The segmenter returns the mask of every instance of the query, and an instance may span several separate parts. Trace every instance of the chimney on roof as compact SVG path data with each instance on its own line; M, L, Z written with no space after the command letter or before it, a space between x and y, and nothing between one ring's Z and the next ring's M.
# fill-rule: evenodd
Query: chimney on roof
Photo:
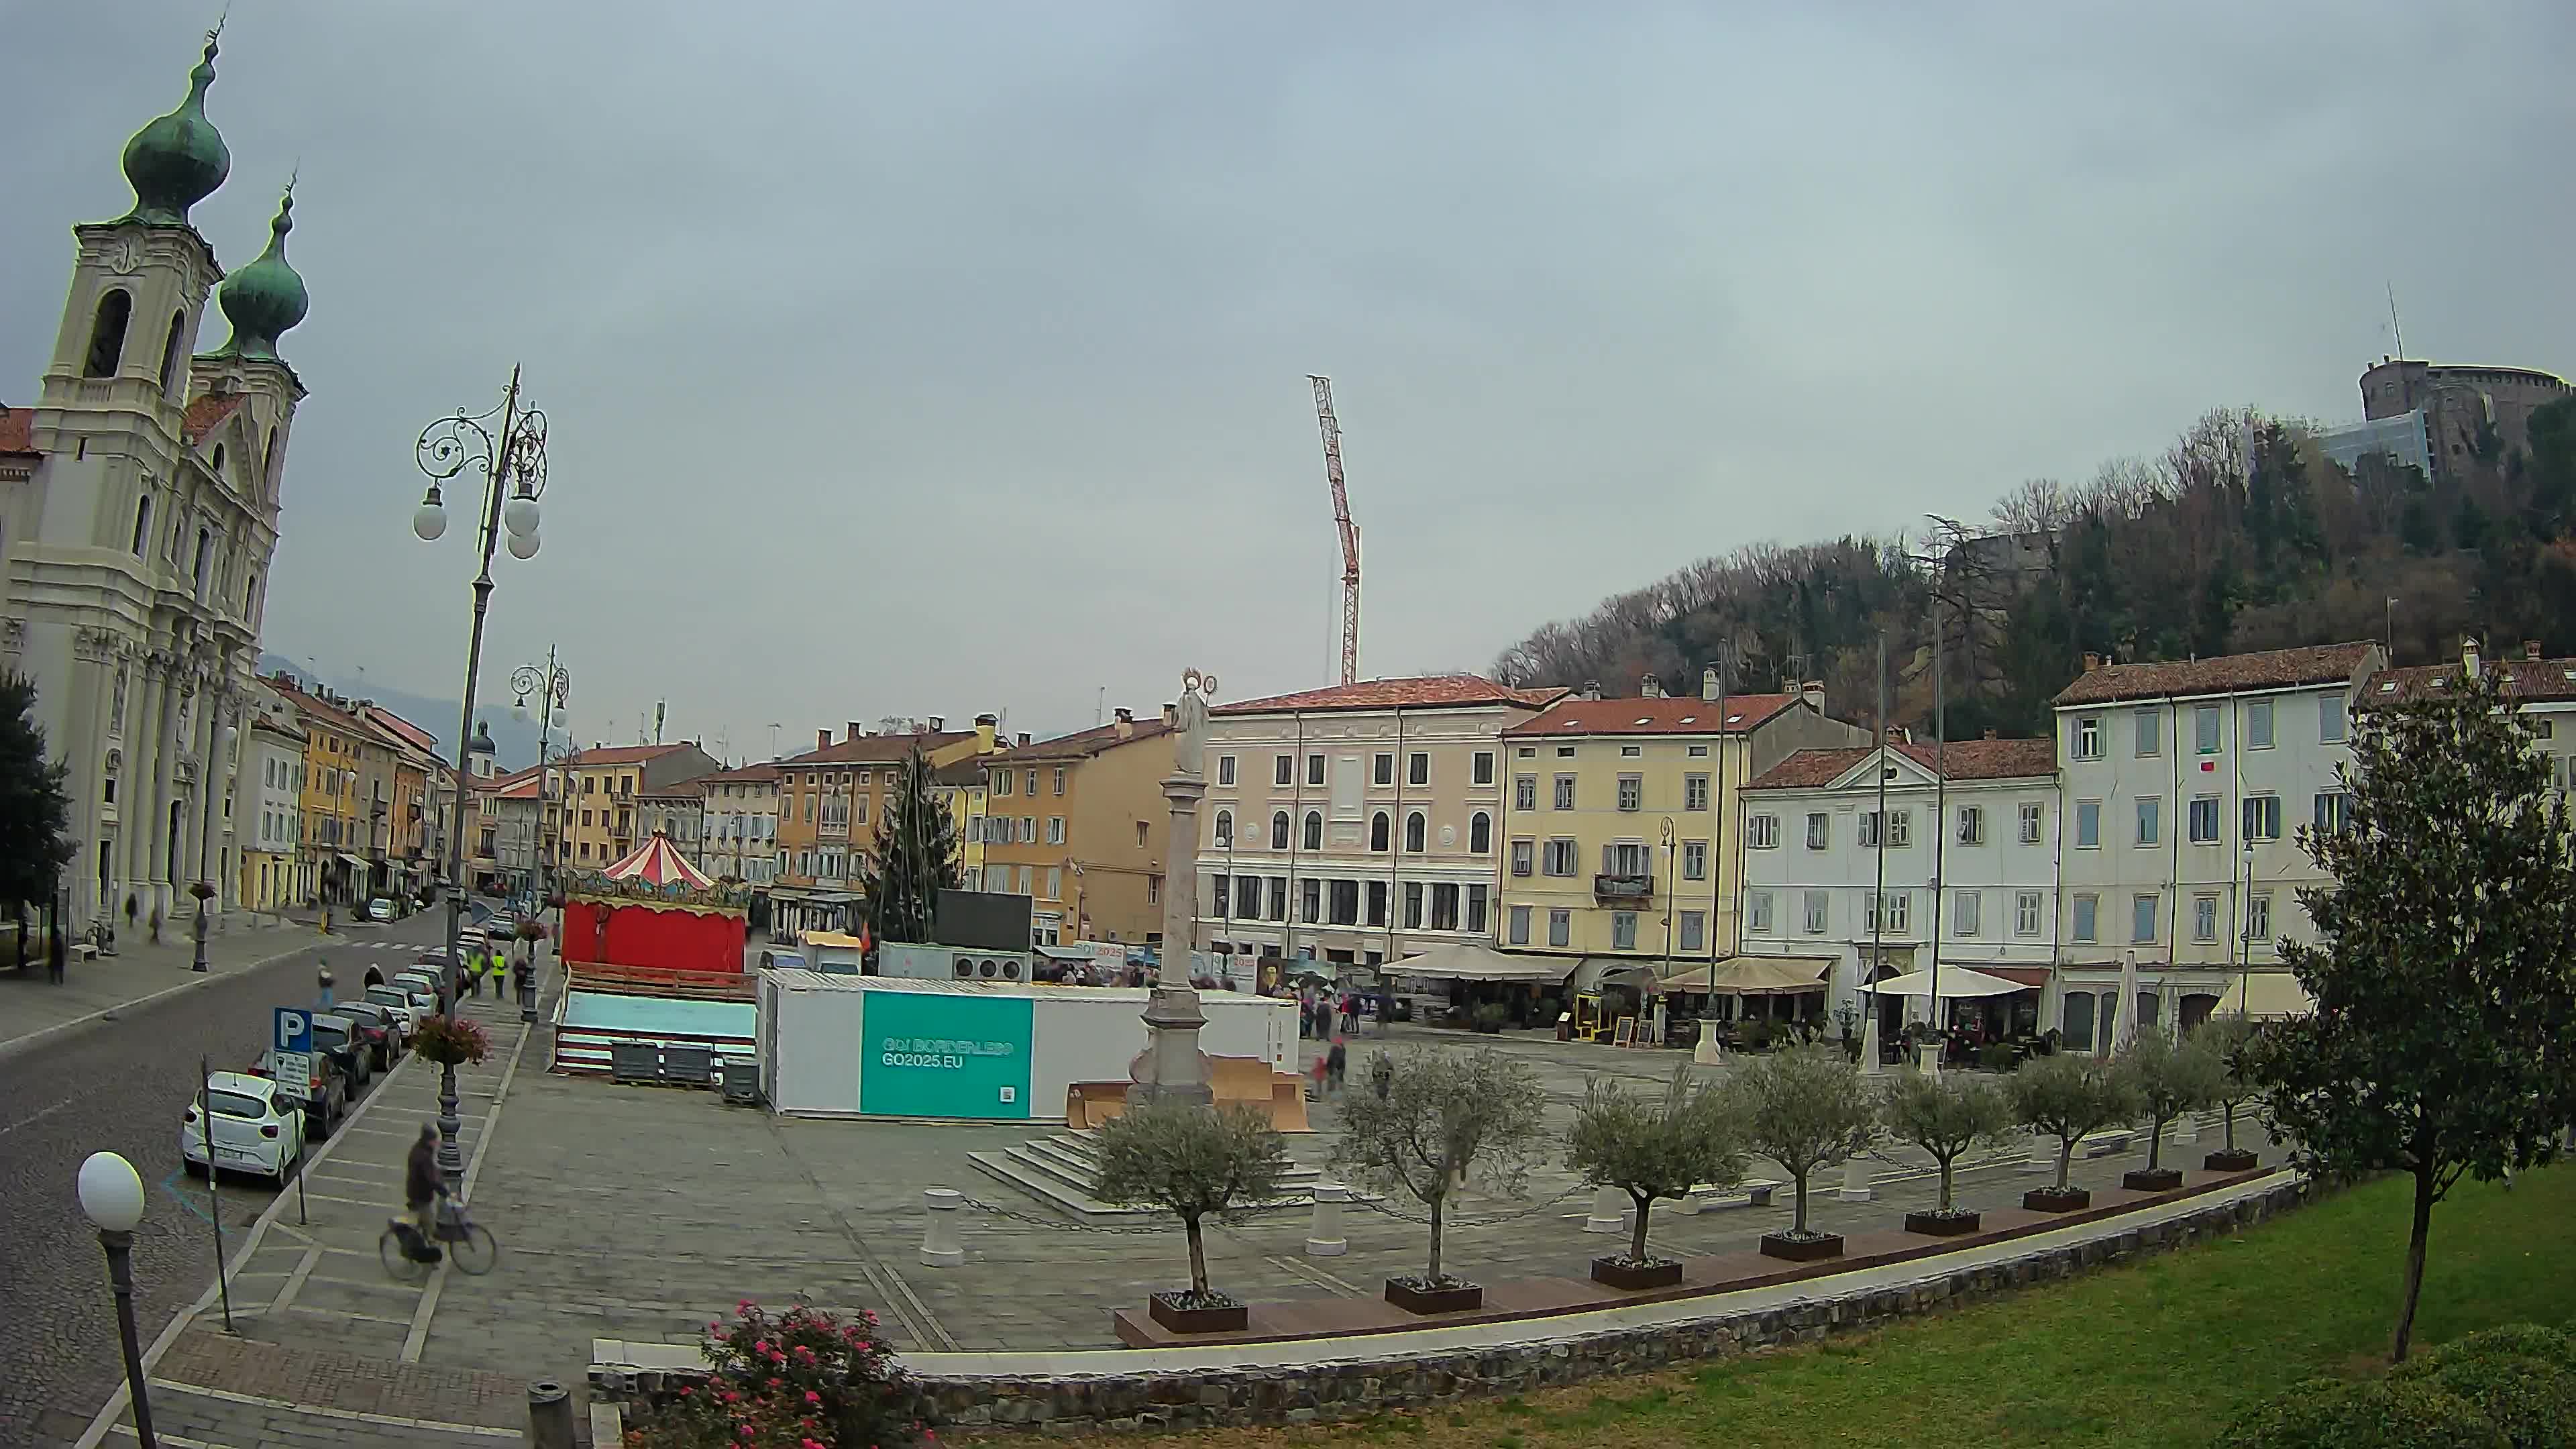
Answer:
M1598 679L1586 681L1580 693L1580 697L1586 700L1596 701L1601 698L1601 685Z
M1715 702L1720 698L1721 684L1718 670L1714 666L1703 670L1701 685L1701 699L1706 702Z
M1645 698L1665 698L1665 692L1657 675L1647 672L1640 677L1640 695Z
M1029 732L1019 732L1015 738L1016 746L1025 747L1031 744L1031 736Z
M1134 722L1132 709L1120 707L1114 710L1113 730L1119 739L1131 738L1134 733Z
M2102 655L2092 651L2086 651L2083 656L2084 670L2087 674L2099 670L2103 665Z
M1821 715L1825 709L1825 685L1823 680L1807 680L1801 682L1798 692L1802 701L1811 706Z
M817 742L817 750L828 748L831 744L831 732L827 727L818 729Z
M2464 635L2462 641L2461 654L2465 679L2473 679L2482 673L2479 644L2474 636Z
M2527 638L2523 643L2524 659L2536 661L2542 658L2541 647L2539 641Z
M849 721L846 726L847 732L845 738L853 740L860 738L868 732L864 731L859 721Z
M1992 741L1998 739L1998 733L1996 729L1992 728L1988 728L1983 731L1982 738L1985 740Z
M1177 727L1177 705L1173 702L1168 702L1161 708L1161 719L1166 727Z
M945 716L932 716L928 718L928 728L931 733L945 733Z

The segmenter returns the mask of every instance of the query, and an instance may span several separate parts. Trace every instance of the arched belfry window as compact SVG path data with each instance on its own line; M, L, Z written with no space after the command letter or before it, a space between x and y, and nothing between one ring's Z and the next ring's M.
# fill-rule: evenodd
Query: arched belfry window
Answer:
M176 394L180 387L177 368L182 346L186 321L185 312L174 312L171 318L160 365L160 377L165 393Z
M131 296L124 289L113 289L103 294L98 305L84 369L84 376L99 378L112 377L119 367L131 313Z

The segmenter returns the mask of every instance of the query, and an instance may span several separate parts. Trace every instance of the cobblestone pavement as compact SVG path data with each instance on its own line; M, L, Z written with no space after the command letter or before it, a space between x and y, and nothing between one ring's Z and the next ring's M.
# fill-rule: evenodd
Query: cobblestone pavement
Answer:
M376 1241L401 1203L404 1158L422 1122L435 1118L438 1068L410 1057L376 1085L262 1224L230 1240L232 1333L225 1333L219 1305L191 1296L195 1308L151 1367L157 1430L217 1445L324 1443L458 1443L517 1433L524 1416L524 1382L495 1372L437 1373L415 1369L417 1341L453 1273L443 1268L419 1282L394 1282L380 1263ZM468 1198L491 1110L514 1066L523 1032L515 1006L486 998L465 1000L465 1014L484 1021L496 1044L492 1060L458 1070ZM335 970L361 974L368 959L401 965L418 946L388 940L374 954L353 949ZM113 1374L84 1405L77 1434L105 1402L121 1399ZM213 1281L210 1262L188 1286L202 1293ZM163 1320L144 1320L147 1341Z
M147 1342L212 1280L215 1214L233 1243L274 1195L272 1188L227 1180L214 1191L182 1174L176 1134L203 1055L218 1069L237 1069L265 1046L273 1006L312 1000L316 950L332 958L378 948L392 940L303 937L292 928L233 931L209 942L210 975L188 974L185 945L140 949L101 966L74 965L66 991L89 990L92 1000L125 1000L165 989L173 981L196 983L181 991L48 1036L0 1056L0 1215L0 1362L0 1444L61 1443L80 1431L122 1375L101 1247L78 1210L74 1184L79 1163L93 1151L113 1149L134 1164L147 1187L147 1212L132 1252L140 1332ZM0 1031L27 1028L55 990L39 977L31 982L0 978Z
M519 1078L478 1188L477 1208L512 1224L505 1269L443 1298L422 1359L432 1364L505 1361L558 1377L580 1373L592 1338L687 1343L744 1297L777 1303L800 1293L827 1307L876 1311L899 1347L932 1350L1115 1346L1109 1313L1187 1279L1186 1246L1176 1226L1122 1234L1082 1230L973 1169L963 1155L1053 1129L782 1119L696 1093L537 1074L533 1060ZM1222 1287L1254 1299L1379 1294L1384 1276L1421 1270L1427 1230L1415 1223L1354 1207L1345 1218L1350 1252L1330 1259L1305 1256L1306 1212L1257 1217L1210 1233L1211 1270ZM1456 1269L1489 1277L1584 1273L1589 1256L1623 1240L1582 1232L1590 1198L1552 1158L1521 1200L1467 1199L1446 1240ZM1500 1043L1541 1070L1556 1126L1569 1119L1587 1076L1611 1073L1659 1085L1682 1054L1568 1045L1532 1036ZM1814 1185L1813 1222L1829 1229L1879 1226L1938 1197L1927 1157L1897 1148L1876 1164L1870 1202L1839 1201L1840 1170ZM1741 1247L1791 1220L1786 1190L1773 1208L1740 1207L1690 1216L1658 1208L1652 1242L1668 1253L1706 1253ZM1018 1216L968 1210L964 1266L937 1270L918 1264L923 1188L942 1184ZM1960 1196L1969 1207L2010 1203L2038 1180L2021 1172L2019 1148L1961 1173ZM1336 1111L1328 1102L1314 1113L1323 1132L1290 1138L1293 1156L1320 1166L1330 1155ZM2079 1161L2077 1181L2106 1186L2140 1159L2135 1153ZM1439 1032L1423 1039L1446 1049L1495 1042ZM2206 1135L2167 1154L2193 1163L2214 1144Z

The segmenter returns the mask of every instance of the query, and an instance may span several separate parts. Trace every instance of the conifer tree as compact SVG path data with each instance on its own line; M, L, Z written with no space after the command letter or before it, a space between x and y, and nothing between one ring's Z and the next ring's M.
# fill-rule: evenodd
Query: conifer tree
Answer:
M868 914L879 942L928 943L938 891L960 887L962 876L957 825L934 793L931 764L917 746L902 763L896 790L890 797L868 869Z
M53 900L61 871L74 857L75 849L69 837L69 803L65 788L65 765L48 761L44 733L33 717L37 694L33 680L13 672L0 674L0 906L41 905Z

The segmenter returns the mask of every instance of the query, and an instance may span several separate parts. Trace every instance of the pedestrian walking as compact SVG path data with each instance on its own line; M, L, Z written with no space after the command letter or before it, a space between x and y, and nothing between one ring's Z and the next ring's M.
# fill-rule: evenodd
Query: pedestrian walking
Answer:
M47 959L48 980L51 984L59 986L65 984L66 964L69 950L59 916L48 936Z
M318 976L319 998L319 1005L326 1013L333 1006L335 978L325 959L319 962Z
M1343 1087L1347 1068L1347 1049L1345 1040L1337 1036L1332 1043L1327 1058L1327 1077L1328 1091L1337 1096Z
M380 967L371 963L365 970L363 981L365 987L372 988L384 985L385 979Z

